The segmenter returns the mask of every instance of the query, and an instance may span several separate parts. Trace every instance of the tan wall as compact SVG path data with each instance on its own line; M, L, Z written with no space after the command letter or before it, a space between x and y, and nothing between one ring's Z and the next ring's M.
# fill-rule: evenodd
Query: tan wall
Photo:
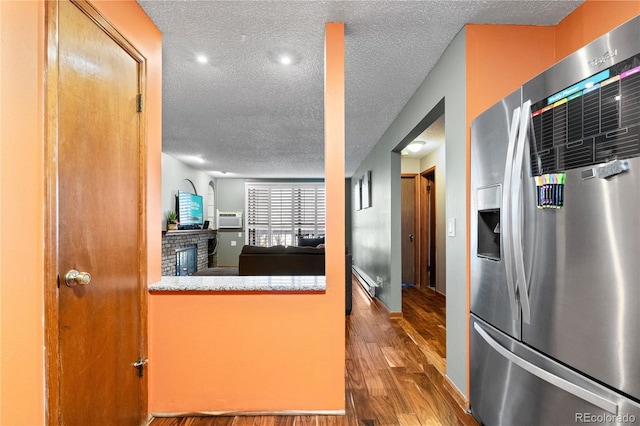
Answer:
M401 157L401 174L415 174L420 173L421 169L420 168L420 159L416 158L409 158Z
M420 173L435 166L436 199L436 290L446 295L446 141L445 144L422 159L420 165Z

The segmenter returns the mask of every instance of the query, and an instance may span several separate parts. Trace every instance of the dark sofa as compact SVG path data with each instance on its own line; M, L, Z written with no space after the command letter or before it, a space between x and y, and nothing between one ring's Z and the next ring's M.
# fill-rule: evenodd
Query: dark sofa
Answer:
M305 246L280 246L264 247L245 245L239 257L238 274L242 276L273 275L325 275L325 254L324 247L320 248ZM352 306L351 293L351 272L352 256L346 249L345 258L346 315L350 314Z

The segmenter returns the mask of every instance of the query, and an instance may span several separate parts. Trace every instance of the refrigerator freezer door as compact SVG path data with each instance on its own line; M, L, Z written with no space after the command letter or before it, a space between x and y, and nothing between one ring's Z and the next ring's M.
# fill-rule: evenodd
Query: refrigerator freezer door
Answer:
M516 338L520 337L519 312L515 298L515 280L509 286L505 264L511 252L505 252L505 227L501 224L505 218L503 190L505 183L505 168L507 168L510 135L514 137L512 126L514 111L519 110L521 99L519 90L492 107L473 121L471 128L471 200L472 204L471 217L471 280L470 297L471 311L506 333Z
M640 267L640 158L628 159L629 171L604 179L595 177L583 180L584 168L567 171L564 191L565 197L564 209L542 209L535 208L535 200L528 200L524 219L526 240L523 248L530 253L529 277L531 308L531 323L523 325L523 342L596 379L635 398L640 400Z
M471 319L471 383L470 396L472 415L484 425L573 425L581 423L610 424L635 423L640 417L640 408L639 404L588 379L499 332L473 315Z

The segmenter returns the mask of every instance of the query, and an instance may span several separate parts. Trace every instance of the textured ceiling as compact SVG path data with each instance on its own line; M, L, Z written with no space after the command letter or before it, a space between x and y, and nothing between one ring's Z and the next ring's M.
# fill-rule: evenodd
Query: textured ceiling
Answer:
M443 114L432 123L419 135L413 141L420 141L425 143L420 151L414 152L406 148L401 151L402 158L415 158L420 159L425 157L445 144L445 117Z
M345 21L346 113L346 177L351 175L397 116L458 32L468 23L555 25L584 0L453 1L187 1L137 0L163 33L163 152L206 172L223 171L230 177L323 177L323 95L324 23ZM290 54L294 61L285 67L277 59L283 53ZM195 60L198 54L206 55L210 61L203 65Z

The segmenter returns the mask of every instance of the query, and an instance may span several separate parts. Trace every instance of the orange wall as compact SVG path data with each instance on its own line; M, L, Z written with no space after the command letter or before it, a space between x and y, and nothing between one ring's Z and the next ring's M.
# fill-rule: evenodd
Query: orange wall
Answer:
M42 2L2 2L0 3L1 61L0 113L2 122L0 135L0 293L0 425L35 425L44 423L44 378L43 281L43 196L44 192L43 147L43 131L44 87L43 83L44 9Z
M345 380L344 376L345 366L345 199L345 61L344 53L345 33L344 23L326 23L325 28L325 69L324 92L324 144L326 200L326 225L327 229L326 252L326 273L327 285L325 322L329 333L317 337L317 344L328 346L326 362L321 363L324 373L331 384L331 393L327 397L326 408L345 410Z
M466 29L467 51L466 57L467 69L467 105L468 129L473 118L519 87L524 82L534 77L552 65L555 59L553 46L554 42L554 27L500 25L467 25Z
M203 411L320 410L344 410L344 294L339 299L339 282L329 281L329 289L326 294L168 294L152 293L150 297L150 413L164 413Z
M467 58L467 105L468 129L473 118L532 78L562 59L610 30L640 14L640 1L616 1L588 0L555 27L547 27L504 25L466 25Z
M555 27L556 32L555 57L557 62L597 38L616 27L640 14L640 0L613 1L607 0L588 0Z
M44 289L44 223L44 36L44 1L0 1L1 54L0 59L0 109L1 125L0 136L0 301L0 425L32 425L43 424L45 420L43 299ZM149 241L149 276L153 279L160 275L160 219L161 81L161 35L134 0L95 3L98 8L148 59L148 93L149 201L149 236L158 235Z
M152 293L150 297L150 412L155 413L237 411L312 410L343 411L345 406L344 393L345 316L344 213L344 28L342 24L328 24L326 29L325 126L325 183L331 190L327 192L327 292L318 294L258 294L236 293L174 294Z

